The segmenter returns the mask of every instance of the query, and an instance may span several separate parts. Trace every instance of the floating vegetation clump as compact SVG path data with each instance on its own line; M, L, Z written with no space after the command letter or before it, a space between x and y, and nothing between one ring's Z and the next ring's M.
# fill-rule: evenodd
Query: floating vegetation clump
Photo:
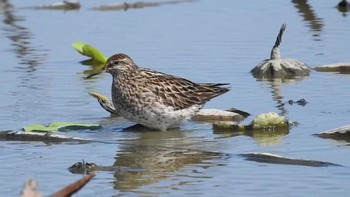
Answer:
M283 116L279 116L277 113L273 112L268 112L270 113L266 113L258 114L255 119L251 121L251 123L247 125L239 124L236 123L231 121L220 121L213 124L214 129L225 129L242 131L249 130L266 130L273 131L278 128L280 129L289 130L289 122Z

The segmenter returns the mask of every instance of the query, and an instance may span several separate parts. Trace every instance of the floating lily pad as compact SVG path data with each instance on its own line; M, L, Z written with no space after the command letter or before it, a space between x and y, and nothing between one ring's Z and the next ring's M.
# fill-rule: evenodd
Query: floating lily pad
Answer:
M78 123L67 122L54 122L49 125L49 127L54 128L58 128L58 131L73 130L89 129L91 130L100 129L101 127L101 125L97 124Z
M52 132L57 131L57 128L48 127L40 124L33 124L23 127L23 130L28 132L32 131L43 132Z
M55 122L46 126L39 124L33 124L23 127L23 130L26 131L46 132L52 132L69 130L73 130L88 129L93 130L101 128L101 125L97 124L87 124L81 123L63 122Z
M73 41L72 46L76 51L85 56L92 58L92 59L102 63L105 63L107 59L107 57L105 56L98 50L92 46L88 44L81 42L74 42Z

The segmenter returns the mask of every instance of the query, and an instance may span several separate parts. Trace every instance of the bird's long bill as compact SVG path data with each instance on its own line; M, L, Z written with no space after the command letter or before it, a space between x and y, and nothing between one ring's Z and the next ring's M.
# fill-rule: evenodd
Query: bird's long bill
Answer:
M100 70L95 72L85 77L85 79L88 79L96 75L100 74L104 72L104 69L102 69Z

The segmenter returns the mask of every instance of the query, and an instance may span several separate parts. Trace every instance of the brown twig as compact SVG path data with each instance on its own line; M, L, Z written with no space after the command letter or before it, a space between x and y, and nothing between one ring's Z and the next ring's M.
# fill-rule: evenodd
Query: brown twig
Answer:
M92 179L95 175L94 173L87 175L82 178L79 180L69 185L68 185L60 190L56 192L55 193L50 195L50 197L68 197L72 195L77 192Z

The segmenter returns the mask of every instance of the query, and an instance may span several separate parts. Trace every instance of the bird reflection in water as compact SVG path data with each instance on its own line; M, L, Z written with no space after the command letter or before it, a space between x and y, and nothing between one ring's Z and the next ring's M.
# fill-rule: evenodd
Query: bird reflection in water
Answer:
M114 175L115 179L115 189L124 191L134 189L164 180L170 177L175 177L171 180L179 180L177 184L183 184L183 178L178 178L184 176L188 178L187 181L199 181L197 179L212 178L204 175L199 171L219 165L220 164L210 161L214 159L221 161L229 156L221 153L203 151L203 143L201 143L202 139L187 138L186 132L173 130L174 131L158 132L140 132L138 139L128 140L125 143L121 142L121 148L116 154L114 166L123 167L127 167L133 169L144 169L141 171L116 171ZM185 168L191 165L196 165L192 168ZM211 142L203 142L207 144Z
M3 98L6 102L6 106L2 109L5 115L9 117L16 117L13 121L28 120L28 113L32 117L38 116L41 111L49 111L50 106L45 103L49 100L47 96L50 77L46 78L42 76L36 71L39 65L45 61L47 57L47 50L43 49L39 46L33 46L34 36L27 27L24 26L25 22L25 17L18 14L22 10L15 7L8 0L0 0L0 13L2 16L2 25L0 30L2 35L9 40L8 45L3 47L4 52L3 55L5 59L2 63L2 71L10 73L3 76L3 80L6 82L11 80L10 87L4 86L9 89L4 93ZM14 62L10 59L15 56ZM44 91L45 96L41 95ZM44 97L47 99L38 99Z
M308 23L307 25L314 34L313 33L313 37L319 37L320 35L320 33L323 29L324 23L324 19L322 18L317 17L317 16L312 8L312 6L306 1L308 0L292 0L292 2L297 9L300 14L303 18L304 21ZM320 39L318 38L313 39L316 41L320 41Z
M8 0L0 0L0 9L4 18L3 22L6 26L2 29L6 37L12 42L10 46L14 47L13 52L14 50L16 56L20 61L19 63L27 66L23 68L28 72L35 71L37 65L41 63L46 59L47 55L44 49L40 49L40 47L35 47L31 46L31 40L33 36L31 32L25 27L19 24L25 21L25 17L17 16L16 13L17 10L10 4Z

